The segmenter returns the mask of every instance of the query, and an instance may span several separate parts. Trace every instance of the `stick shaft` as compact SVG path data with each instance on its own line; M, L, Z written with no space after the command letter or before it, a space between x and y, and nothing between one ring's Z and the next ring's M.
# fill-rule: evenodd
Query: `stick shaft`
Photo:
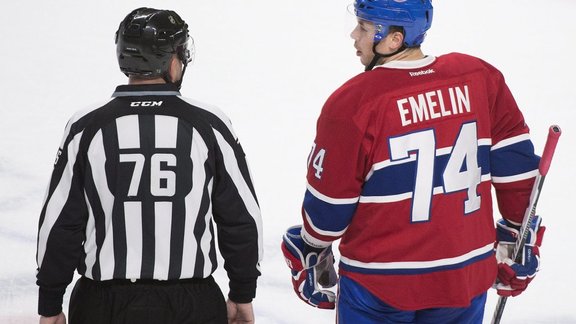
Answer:
M543 185L545 178L550 166L558 140L561 134L560 126L554 125L549 128L549 132L543 153L538 168L538 174L535 180L530 198L529 204L526 210L520 231L520 235L516 243L513 253L513 258L516 262L520 262L519 258L520 254L519 252L523 249L527 239L529 226L536 214L536 208ZM498 300L491 324L499 324L508 298L501 295Z

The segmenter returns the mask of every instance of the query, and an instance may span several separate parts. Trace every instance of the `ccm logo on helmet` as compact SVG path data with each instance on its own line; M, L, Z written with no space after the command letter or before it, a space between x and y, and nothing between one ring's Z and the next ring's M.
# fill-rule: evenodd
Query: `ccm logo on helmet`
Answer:
M130 106L133 107L158 107L162 105L163 101L133 101L135 102L131 102Z

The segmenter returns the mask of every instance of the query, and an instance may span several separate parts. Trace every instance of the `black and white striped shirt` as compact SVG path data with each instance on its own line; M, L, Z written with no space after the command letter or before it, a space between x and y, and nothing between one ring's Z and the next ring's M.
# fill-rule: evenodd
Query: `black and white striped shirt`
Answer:
M218 109L183 98L173 85L120 85L111 99L103 105L74 115L66 127L40 218L37 256L40 293L39 312L49 312L55 307L61 307L63 294L76 269L83 276L100 281L115 279L148 279L169 280L187 278L204 278L211 275L217 267L215 244L216 236L230 281L230 298L238 302L248 302L254 297L262 252L262 232L260 210L243 151L231 127L229 119Z

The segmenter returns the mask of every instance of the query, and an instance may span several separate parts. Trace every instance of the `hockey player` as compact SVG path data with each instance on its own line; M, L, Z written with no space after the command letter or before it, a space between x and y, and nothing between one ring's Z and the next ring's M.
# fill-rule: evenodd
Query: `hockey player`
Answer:
M128 85L118 86L111 99L97 108L78 112L68 122L40 217L37 250L40 323L65 323L66 318L62 312L63 296L76 268L81 276L71 295L68 317L71 323L254 323L254 316L251 302L254 297L262 252L262 236L260 211L243 151L227 117L218 109L180 96L180 85L187 65L192 60L193 48L187 25L175 11L140 8L133 11L121 22L116 35L117 55L121 71L129 77ZM230 288L227 302L212 276L217 267L216 230L220 250L229 279Z
M343 323L481 323L488 289L497 281L498 295L515 296L524 290L539 268L539 247L543 232L539 216L531 225L531 233L522 264L513 263L508 247L514 244L527 205L539 162L529 137L529 130L501 73L483 60L463 54L453 53L436 57L423 54L420 46L432 22L433 8L430 0L356 0L354 7L357 25L350 35L365 71L345 83L328 98L318 119L316 137L308 161L307 186L302 211L303 225L291 227L283 237L282 249L292 273L294 289L298 296L310 305L321 308L337 308L337 321ZM339 239L340 255L337 306L333 292L321 289L336 284L330 244ZM491 187L495 188L501 219L494 223Z

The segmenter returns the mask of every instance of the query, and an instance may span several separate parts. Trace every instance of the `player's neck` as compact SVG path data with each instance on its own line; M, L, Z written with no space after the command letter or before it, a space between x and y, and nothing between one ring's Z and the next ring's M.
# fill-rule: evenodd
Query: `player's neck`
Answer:
M424 58L425 56L422 51L421 48L417 47L418 48L408 48L405 50L393 56L386 58L382 58L382 60L378 63L380 64L384 64L393 61L407 61L418 60Z
M129 78L128 84L132 85L136 85L155 84L163 84L167 82L162 78L153 78L149 79L145 78L139 78L131 76Z

